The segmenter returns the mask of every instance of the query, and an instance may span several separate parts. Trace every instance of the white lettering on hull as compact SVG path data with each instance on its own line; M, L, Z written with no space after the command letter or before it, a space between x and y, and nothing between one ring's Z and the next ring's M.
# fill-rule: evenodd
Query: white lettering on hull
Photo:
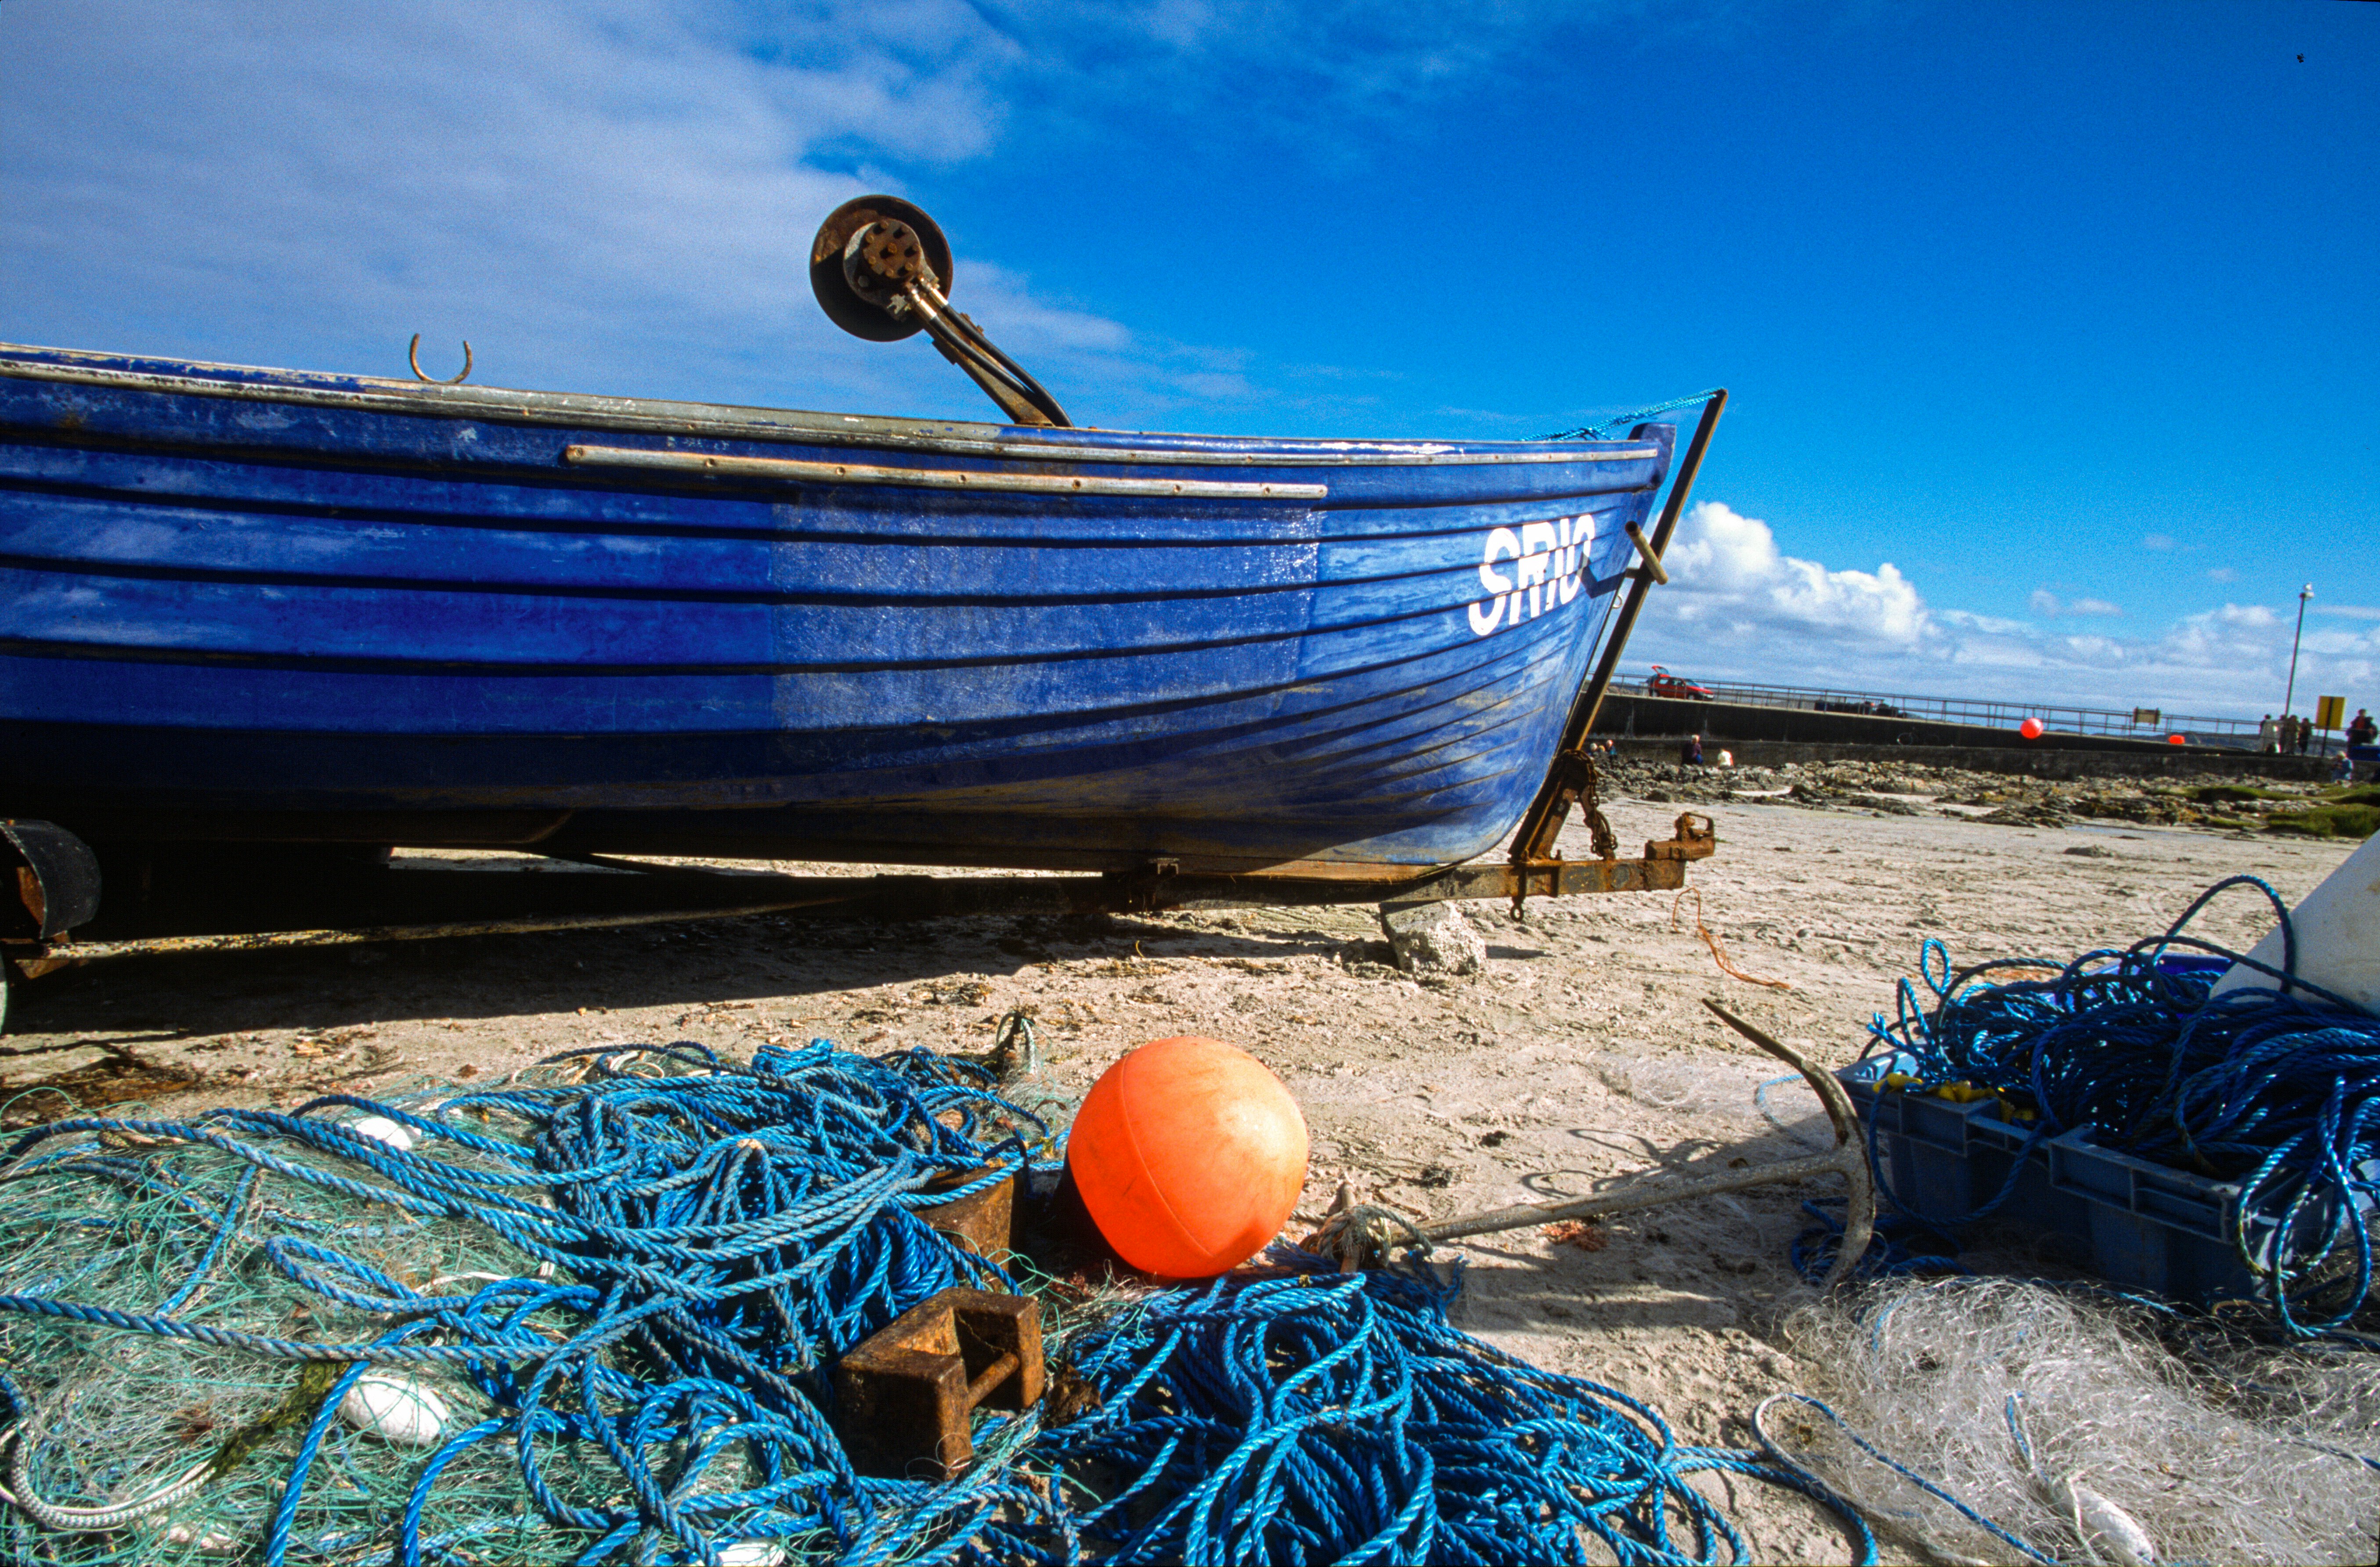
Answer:
M1486 636L1502 626L1539 616L1575 599L1584 587L1584 575L1597 524L1594 515L1524 523L1517 532L1508 527L1495 527L1486 535L1477 575L1488 597L1467 606L1468 620L1475 635ZM1511 561L1511 575L1498 567Z

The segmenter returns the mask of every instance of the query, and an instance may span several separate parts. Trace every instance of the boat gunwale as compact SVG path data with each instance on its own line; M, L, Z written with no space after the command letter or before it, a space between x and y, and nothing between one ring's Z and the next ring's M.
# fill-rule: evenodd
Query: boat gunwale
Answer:
M152 361L0 342L0 377L170 395L200 396L398 415L471 418L534 426L613 429L676 436L859 447L881 451L1050 464L1139 466L1334 467L1436 467L1658 460L1660 449L1630 442L1445 442L1222 436L1130 431L1028 431L1022 428L965 421L926 421L736 405L396 380L192 361L175 361L191 369L270 378L322 377L342 386L286 379L247 380L91 363L96 359ZM1136 447L1062 444L1063 435L1109 434L1126 440L1214 443Z

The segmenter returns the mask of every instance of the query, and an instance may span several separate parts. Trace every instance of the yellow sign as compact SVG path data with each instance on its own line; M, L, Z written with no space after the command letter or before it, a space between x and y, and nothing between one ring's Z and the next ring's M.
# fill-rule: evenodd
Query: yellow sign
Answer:
M2318 698L2313 727L2322 729L2342 729L2345 724L2344 699L2338 696L2325 695Z

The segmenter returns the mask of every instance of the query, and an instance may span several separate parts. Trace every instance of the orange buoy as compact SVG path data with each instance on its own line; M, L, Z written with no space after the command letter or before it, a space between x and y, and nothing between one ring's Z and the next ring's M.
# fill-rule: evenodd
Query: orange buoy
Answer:
M1203 1278L1224 1272L1255 1255L1277 1236L1295 1207L1306 1173L1308 1140L1303 1115L1281 1080L1252 1055L1216 1039L1184 1036L1156 1041L1133 1050L1106 1071L1085 1098L1069 1135L1067 1161L1076 1187L1101 1236L1133 1267L1168 1278Z
M2188 743L2186 736L2180 733L2173 733L2167 736L2167 742L2170 744L2180 745Z
M2027 741L2039 739L2044 731L2044 726L2037 718L2028 717L2019 727L2019 733Z

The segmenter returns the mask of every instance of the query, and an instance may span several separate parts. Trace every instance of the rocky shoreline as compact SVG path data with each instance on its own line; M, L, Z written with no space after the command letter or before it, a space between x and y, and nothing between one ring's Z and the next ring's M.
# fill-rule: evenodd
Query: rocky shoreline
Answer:
M2340 835L2325 807L2380 802L2380 790L2340 790L2334 786L2250 777L2177 779L2113 777L2059 780L1923 765L1850 761L1790 763L1776 766L1690 766L1614 757L1599 764L1605 798L1628 797L1657 803L1761 803L1898 815L1932 814L2003 826L2058 827L2080 821L2115 822L2233 833L2295 832L2320 837Z

